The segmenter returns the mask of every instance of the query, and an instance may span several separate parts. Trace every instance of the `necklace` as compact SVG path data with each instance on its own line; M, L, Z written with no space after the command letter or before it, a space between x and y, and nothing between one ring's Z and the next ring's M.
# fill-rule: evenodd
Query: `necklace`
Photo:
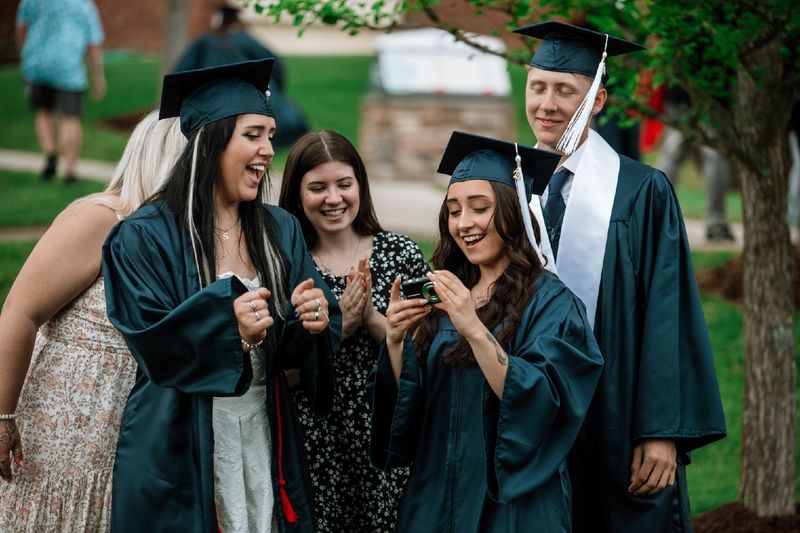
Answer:
M333 269L328 266L322 259L319 253L315 253L317 254L312 254L313 259L323 272L333 276L335 275ZM354 264L357 255L361 248L363 238L360 236L358 236L358 242L356 248L351 256L348 264L348 268Z
M229 232L240 224L240 220L238 220L228 228L224 230L215 226L214 231L220 236L221 240L229 240L230 238Z

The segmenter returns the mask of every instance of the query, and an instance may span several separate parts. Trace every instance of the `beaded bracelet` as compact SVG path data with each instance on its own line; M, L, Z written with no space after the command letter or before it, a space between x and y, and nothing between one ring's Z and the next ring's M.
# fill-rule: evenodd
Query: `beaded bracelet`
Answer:
M241 343L244 348L249 351L259 346L263 343L264 339L263 338L257 342L253 343L248 342L248 341L243 338L240 338Z
M15 420L17 416L16 414L0 414L0 420Z

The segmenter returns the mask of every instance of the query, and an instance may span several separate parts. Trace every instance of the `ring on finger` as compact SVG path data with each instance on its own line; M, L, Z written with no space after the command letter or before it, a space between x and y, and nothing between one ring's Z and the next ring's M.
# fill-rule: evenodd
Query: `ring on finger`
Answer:
M256 305L255 300L250 300L249 303L251 309L254 313L257 312L257 308Z
M316 307L315 311L318 312L321 310L322 306L321 302L319 298L315 298Z
M256 317L256 321L259 321L261 318L258 312L256 311L254 311L255 317Z

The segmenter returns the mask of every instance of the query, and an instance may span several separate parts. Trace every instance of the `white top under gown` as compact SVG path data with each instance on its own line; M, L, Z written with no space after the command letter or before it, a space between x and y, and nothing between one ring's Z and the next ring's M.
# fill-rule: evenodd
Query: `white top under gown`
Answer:
M266 405L266 380L265 353L261 347L251 351L253 378L249 390L239 397L214 397L212 417L214 437L215 504L220 529L224 533L269 533L278 531L273 511L274 499L271 471L271 447L268 416ZM240 279L249 290L255 290L260 286L259 279ZM220 275L219 279L232 276L231 271Z

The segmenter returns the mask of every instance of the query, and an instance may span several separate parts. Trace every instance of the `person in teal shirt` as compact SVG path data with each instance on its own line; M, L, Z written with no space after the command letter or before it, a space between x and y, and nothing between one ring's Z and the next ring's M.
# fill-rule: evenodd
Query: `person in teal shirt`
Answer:
M114 468L112 531L268 532L273 531L312 532L314 520L299 428L283 370L301 367L310 373L306 391L317 415L326 416L332 402L333 380L331 357L337 348L342 324L336 301L314 267L297 220L282 209L262 204L268 167L274 154L270 141L276 128L266 92L272 59L191 71L165 76L160 116L178 116L189 143L159 194L112 230L103 248L103 267L109 320L120 330L139 368L124 412Z
M400 279L394 281L387 313L386 339L368 384L372 409L370 457L379 470L410 464L410 475L399 509L397 531L432 532L530 532L567 533L571 531L571 489L566 460L592 398L603 364L581 302L551 273L545 270L539 254L535 227L525 213L532 191L540 194L559 157L552 154L470 134L454 132L438 171L452 176L439 216L439 241L431 261L436 269L429 277L440 303L420 298L400 299Z

